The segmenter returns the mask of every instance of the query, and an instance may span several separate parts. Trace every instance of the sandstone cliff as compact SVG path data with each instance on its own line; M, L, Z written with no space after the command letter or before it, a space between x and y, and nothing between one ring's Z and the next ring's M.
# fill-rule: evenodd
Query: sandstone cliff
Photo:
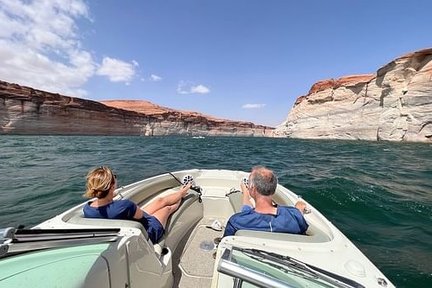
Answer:
M432 49L424 49L398 58L378 70L376 74L366 75L358 75L322 81L314 84L307 95L299 97L288 115L287 120L275 129L275 136L286 136L294 138L333 139L383 140L396 141L432 142Z
M178 111L158 106L146 101L107 101L107 105L94 101L64 96L14 84L0 81L0 134L38 134L61 135L142 135L149 136L170 135L235 136L269 136L274 128L254 124L249 122L231 121L207 117L199 113Z

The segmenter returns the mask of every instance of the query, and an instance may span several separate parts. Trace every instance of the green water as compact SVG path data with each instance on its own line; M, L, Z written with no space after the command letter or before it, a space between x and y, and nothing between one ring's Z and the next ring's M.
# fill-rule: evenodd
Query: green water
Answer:
M101 165L109 165L115 169L121 186L151 176L166 172L194 168L219 168L249 171L253 165L264 165L276 170L281 184L301 195L330 220L367 255L397 287L432 287L432 144L329 141L312 141L285 139L208 137L204 139L181 137L112 137L0 136L0 191L2 198L0 205L0 227L23 225L29 227L51 217L83 201L85 175L90 168Z

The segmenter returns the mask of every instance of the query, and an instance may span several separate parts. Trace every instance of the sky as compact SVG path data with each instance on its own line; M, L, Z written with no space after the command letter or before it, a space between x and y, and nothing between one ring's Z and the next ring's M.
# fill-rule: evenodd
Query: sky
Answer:
M55 0L0 0L0 80L11 82L50 92L97 101L120 99L146 100L170 108L197 112L225 119L246 121L275 127L285 120L297 97L307 94L316 81L356 74L373 73L392 60L409 52L432 47L432 1L428 0L290 0Z

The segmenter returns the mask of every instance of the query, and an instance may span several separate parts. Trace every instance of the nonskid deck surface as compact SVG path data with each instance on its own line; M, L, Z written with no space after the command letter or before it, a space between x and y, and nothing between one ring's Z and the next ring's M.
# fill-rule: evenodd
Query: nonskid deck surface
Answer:
M213 255L216 251L216 247L214 244L214 239L222 236L223 231L216 231L205 226L210 225L216 218L203 218L196 226L188 238L183 250L179 252L182 254L173 256L177 260L174 264L174 272L175 282L174 287L186 288L187 287L210 287L211 285L215 261ZM225 219L216 219L222 222Z

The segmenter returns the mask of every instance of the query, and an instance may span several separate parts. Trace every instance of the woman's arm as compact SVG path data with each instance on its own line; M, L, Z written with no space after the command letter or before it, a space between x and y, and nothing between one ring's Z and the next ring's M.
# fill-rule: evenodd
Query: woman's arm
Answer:
M135 219L141 219L144 215L144 211L139 207L135 204L136 206L136 211L133 217Z

